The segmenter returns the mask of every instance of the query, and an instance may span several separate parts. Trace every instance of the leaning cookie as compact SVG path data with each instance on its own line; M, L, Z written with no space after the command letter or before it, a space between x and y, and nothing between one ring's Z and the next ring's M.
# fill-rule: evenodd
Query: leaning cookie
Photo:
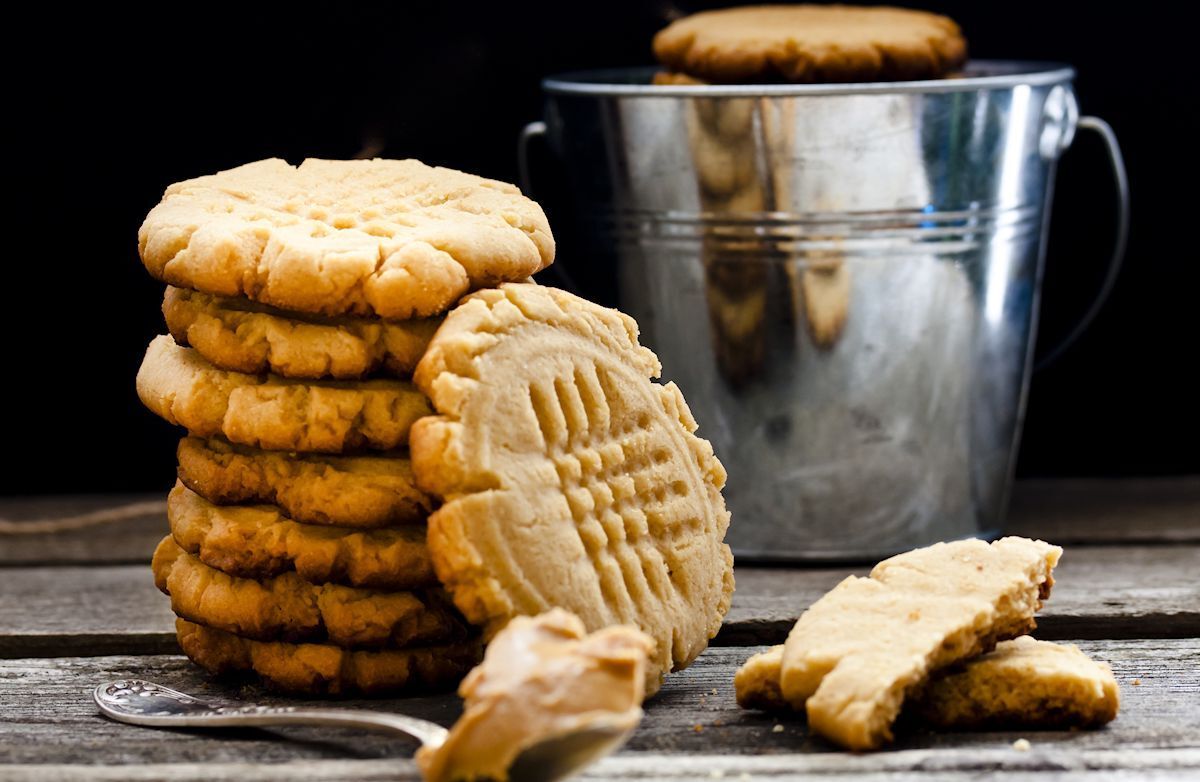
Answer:
M542 209L512 185L410 160L306 160L297 168L280 159L269 159L171 185L139 229L139 253L150 274L169 284L224 296L240 296L284 309L331 316L349 314L404 319L441 314L468 290L526 278L549 265L554 258L554 241Z
M264 450L236 445L219 438L184 437L177 448L178 478L190 489L215 504L272 504L279 507L283 514L297 522L363 528L423 523L434 505L431 497L416 487L410 461L405 453L355 456L320 455Z
M192 434L205 437L222 436L235 443L271 449L338 453L346 449L365 448L388 451L406 444L412 422L431 412L427 399L407 382L383 379L352 383L337 381L293 381L270 375L255 375L218 370L191 349L178 346L170 336L162 335L151 341L137 376L137 392L145 406L172 424L183 426Z
M162 308L168 329L179 344L193 347L213 365L223 369L248 373L272 372L283 377L309 379L331 377L337 379L357 379L373 373L408 378L441 320L436 318L395 321L348 316L325 318L283 312L243 299L223 297L168 286Z
M930 13L899 8L808 5L743 6L702 12L675 21L655 35L653 46L656 57L674 73L712 83L815 82L853 82L940 78L958 67L966 60L966 43L957 25L949 18Z
M733 592L732 554L723 540L730 519L721 495L726 474L707 441L695 436L696 425L677 387L650 382L660 369L656 356L637 342L637 326L630 317L550 287L510 284L473 294L449 314L415 373L415 383L432 398L439 415L423 419L413 428L412 457L418 485L445 500L429 520L429 547L439 577L469 620L494 633L516 615L535 615L557 606L573 612L593 631L614 624L633 624L656 640L647 686L653 692L665 672L687 666L717 633Z
M216 506L179 484L168 497L168 516L173 538L180 547L210 567L239 578L265 579L293 571L306 581L316 584L333 583L368 589L401 590L438 586L421 525L369 530L359 530L296 523L270 506Z
M169 535L157 546L152 563L156 586L171 597L172 610L182 618L256 640L325 641L341 647L391 647L458 640L466 636L467 628L437 590L386 592L330 584L314 585L289 572L261 581L233 577L206 565L182 550Z
M177 637L182 650L192 661L215 675L253 673L274 689L296 694L321 695L361 694L370 695L411 693L447 689L456 685L481 658L481 644L477 638L444 645L372 651L344 649L326 644L265 642L245 638L180 618L176 622Z

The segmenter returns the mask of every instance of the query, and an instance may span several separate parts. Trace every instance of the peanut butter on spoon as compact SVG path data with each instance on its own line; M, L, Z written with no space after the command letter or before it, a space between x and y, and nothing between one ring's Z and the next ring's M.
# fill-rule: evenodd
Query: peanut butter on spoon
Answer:
M613 751L641 721L646 667L654 647L653 639L631 626L614 626L588 634L579 618L559 608L536 617L515 617L490 643L483 662L463 680L458 692L465 700L464 712L440 747L422 747L415 758L427 782L485 779L500 780L527 776L513 771L513 764L541 764L537 776L554 777L552 766L566 761L578 765Z

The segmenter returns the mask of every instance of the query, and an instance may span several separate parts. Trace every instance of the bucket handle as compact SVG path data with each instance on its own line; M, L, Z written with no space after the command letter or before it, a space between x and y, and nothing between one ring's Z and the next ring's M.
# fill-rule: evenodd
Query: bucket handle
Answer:
M533 188L529 152L532 141L538 138L545 138L547 131L547 124L543 121L536 121L525 124L518 138L517 157L519 184L522 192L528 197L533 198ZM580 294L579 287L561 262L552 263L545 272L558 278L558 286L572 293Z
M532 140L547 135L547 124L543 121L535 121L526 124L519 135L517 153L517 161L520 187L523 193L528 197L532 198L532 180L529 163L529 147Z
M1078 122L1078 129L1092 131L1099 135L1105 146L1114 177L1118 207L1116 233L1104 280L1089 307L1066 335L1035 364L1034 370L1039 371L1053 363L1065 353L1082 335L1092 323L1110 295L1121 270L1127 245L1130 221L1130 200L1127 174L1122 153L1115 133L1107 122L1095 116L1081 116Z

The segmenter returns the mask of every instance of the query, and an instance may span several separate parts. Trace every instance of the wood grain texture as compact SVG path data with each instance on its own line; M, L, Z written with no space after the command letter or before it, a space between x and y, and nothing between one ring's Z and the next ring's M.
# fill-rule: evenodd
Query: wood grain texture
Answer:
M1122 687L1122 710L1118 720L1102 731L932 733L909 721L900 729L897 744L888 752L851 756L808 734L801 716L780 717L736 708L731 679L736 666L757 649L711 648L690 669L669 678L661 693L647 704L647 716L621 755L590 773L590 778L705 778L711 769L725 770L734 780L742 772L769 779L782 773L825 774L982 773L991 771L1072 772L1087 769L1118 768L1151 771L1200 765L1200 640L1079 642L1084 651L1111 664ZM391 773L403 779L417 778L407 760L413 746L402 740L360 732L307 728L208 732L135 728L106 720L98 715L89 697L94 684L118 677L138 676L214 700L303 703L272 696L255 687L211 680L179 656L7 660L0 665L0 764L44 766L42 771L67 774L57 764L133 765L122 778L187 778L207 772L208 778L225 779L240 773L253 780L270 770L280 775L279 763L298 763L296 779L370 779ZM398 711L448 724L458 715L458 699L447 695L370 701L343 701L339 705ZM1028 754L1010 748L1017 737L1029 738L1035 748ZM15 770L0 765L0 778L10 779Z
M1017 485L1008 531L1063 543L1068 547L1037 635L1051 639L1080 638L1085 651L1112 664L1122 687L1122 715L1104 731L940 734L903 721L896 746L886 752L852 756L808 735L802 718L741 711L733 703L732 672L760 644L781 641L800 612L848 573L867 570L853 567L789 568L738 567L735 601L717 643L686 671L672 677L647 707L647 717L624 752L590 769L581 779L904 780L968 780L1005 772L1014 780L1200 779L1200 544L1200 477L1150 480L1028 482ZM154 589L146 563L167 522L158 513L56 533L12 533L21 521L71 517L132 502L159 500L161 496L0 499L0 546L0 659L0 692L0 779L215 780L417 780L409 743L356 732L299 728L268 731L150 731L109 722L96 714L89 692L99 681L126 676L143 677L217 700L291 702L237 682L213 681L176 653L168 600ZM461 709L457 697L439 695L394 700L344 701L342 705L397 710L449 724ZM1016 752L1010 744L1020 736L1033 742L1031 752Z
M1168 478L1099 480L1085 479L1022 481L1015 484L1006 532L1041 538L1064 544L1165 543L1200 542L1200 475ZM0 565L149 562L153 549L167 527L165 517L160 514L55 534L0 534ZM167 489L159 493L132 495L97 495L0 498L0 518L16 522L68 517L136 502L165 500Z
M1007 533L1051 540L1061 545L1076 544L1168 544L1200 541L1200 476L1158 478L1125 478L1117 480L1087 479L1022 481L1015 485L1006 526Z
M104 563L109 564L148 562L158 541L166 529L165 502L167 494L166 490L153 494L56 496L0 499L0 548L0 565L46 565L80 563ZM23 525L34 530L47 523L79 521L81 516L116 510L147 503L162 504L161 512L142 513L129 518L80 526L60 532L32 533L20 531Z
M43 656L160 653L175 651L173 621L168 599L154 588L149 568L143 564L114 566L6 568L0 571L0 658ZM1200 579L1195 575L1200 559L1200 546L1079 547L1068 549L1058 569L1053 595L1039 618L1039 634L1045 638L1172 638L1200 636ZM734 604L715 643L726 646L781 643L801 612L849 573L865 574L866 569L737 567Z
M1098 780L1143 782L1195 780L1200 764L1200 750L1106 750L1090 753L1086 758L999 749L973 753L968 759L961 754L936 751L916 751L890 754L891 763L883 770L866 770L863 758L841 755L833 757L784 755L752 757L706 754L683 757L651 754L627 755L605 759L573 780L656 780L754 782L793 780L808 782L968 782L1005 774L1007 779L1041 782L1094 782ZM253 763L165 764L102 767L81 765L1 766L6 782L126 782L273 782L284 779L296 782L421 782L411 761L384 760L296 761L262 765Z

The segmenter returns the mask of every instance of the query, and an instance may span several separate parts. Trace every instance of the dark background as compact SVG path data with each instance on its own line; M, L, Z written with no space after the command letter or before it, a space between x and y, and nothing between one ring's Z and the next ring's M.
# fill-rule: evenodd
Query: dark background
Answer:
M0 494L164 489L172 479L175 431L140 407L132 384L143 349L161 326L161 285L147 277L136 256L136 228L168 183L265 157L352 157L367 148L381 156L412 157L514 182L516 133L541 113L539 78L561 70L650 63L650 36L673 15L713 3L604 2L332 4L317 13L297 5L255 11L239 6L173 4L134 12L43 10L47 18L24 27L43 59L7 69L10 137L3 325L6 361L3 414L8 444ZM925 3L961 22L975 57L1059 60L1078 67L1077 91L1083 111L1109 119L1123 143L1133 192L1134 220L1126 267L1107 307L1077 346L1033 380L1018 473L1025 476L1200 473L1196 328L1198 305L1194 146L1199 135L1193 32L1168 3L962 2ZM1100 144L1083 136L1061 162L1043 299L1040 346L1043 352L1068 330L1100 284L1113 228L1112 187ZM570 264L572 239L564 202L544 201L560 241L559 258Z

